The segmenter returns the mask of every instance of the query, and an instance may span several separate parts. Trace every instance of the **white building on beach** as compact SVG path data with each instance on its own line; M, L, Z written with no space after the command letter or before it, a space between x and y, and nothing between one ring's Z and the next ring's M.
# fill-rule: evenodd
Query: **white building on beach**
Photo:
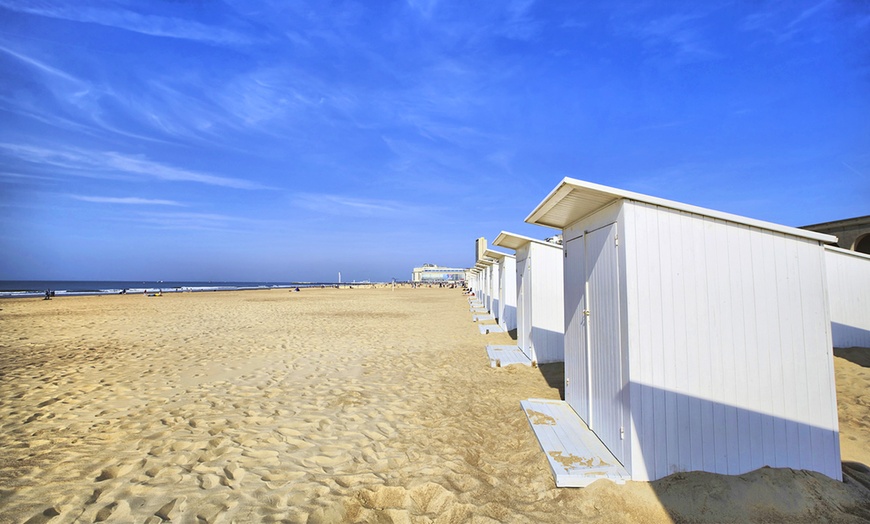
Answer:
M514 255L487 249L484 256L493 260L493 265L497 266L497 281L492 281L493 295L497 297L492 313L501 327L507 332L517 328L517 299L516 276L516 260Z
M633 480L654 480L684 470L738 475L766 466L811 470L841 480L836 392L834 380L826 247L837 239L825 234L783 226L577 180L566 178L527 216L527 222L561 230L564 240L565 402L588 426ZM524 404L535 432L548 430L540 417ZM574 474L548 454L559 484L559 470Z
M443 282L457 282L465 280L467 268L443 267L432 264L424 264L423 266L413 268L412 273L412 282L434 283Z
M826 246L826 261L828 292L832 327L833 346L837 348L857 347L870 348L870 255L830 246Z
M497 246L514 250L516 254L516 290L517 345L530 361L542 364L564 361L564 314L563 291L563 257L561 245L502 231L492 243Z

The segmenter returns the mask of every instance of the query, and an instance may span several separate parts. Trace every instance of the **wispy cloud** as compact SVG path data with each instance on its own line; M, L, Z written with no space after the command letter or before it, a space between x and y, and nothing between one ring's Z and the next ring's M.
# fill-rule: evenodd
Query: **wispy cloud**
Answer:
M136 197L109 197L78 195L72 194L68 197L78 200L87 202L111 204L132 205L151 205L174 206L182 206L185 205L176 201L160 199L151 199Z
M331 194L317 193L299 193L293 198L293 203L298 207L317 212L335 215L346 215L362 217L393 218L418 216L426 211L423 207L411 205L391 200L370 199Z
M823 14L830 7L834 5L833 0L823 0L795 13L797 5L786 3L753 13L744 18L741 25L741 30L759 32L766 35L772 40L781 44L794 40L800 33L808 30L814 24L814 20ZM813 31L814 38L818 38L821 32Z
M22 144L0 143L0 150L18 159L49 168L62 168L75 175L99 177L132 176L136 178L154 179L177 182L191 182L240 189L268 189L266 186L240 178L224 177L181 168L150 160L143 155L130 155L112 151L91 151L82 149L66 148L50 149Z
M804 10L788 24L788 27L792 28L815 16L830 5L833 4L833 0L824 0Z
M144 15L124 8L108 9L104 7L82 6L70 6L63 2L52 2L26 3L4 0L0 0L0 6L14 11L65 20L98 24L152 36L175 38L209 43L230 44L245 44L253 41L250 36L223 26L215 26L178 18L153 15Z
M133 219L142 225L159 229L225 231L241 224L244 220L233 216L218 214L186 212L153 212L151 213L138 213Z
M0 46L0 51L1 51L37 69L42 72L52 76L58 78L80 85L84 85L85 82L62 70L52 66L42 61L12 50L4 46Z
M651 51L663 52L668 54L679 63L687 63L719 58L719 54L710 49L706 39L699 30L699 21L705 17L700 14L677 14L655 19L635 27L635 33Z

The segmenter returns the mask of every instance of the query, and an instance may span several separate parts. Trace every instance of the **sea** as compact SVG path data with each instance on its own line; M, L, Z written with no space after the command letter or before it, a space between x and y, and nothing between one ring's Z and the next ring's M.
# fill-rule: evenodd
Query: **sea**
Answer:
M135 294L154 293L160 291L164 293L249 290L264 289L284 289L308 287L334 286L338 283L312 282L218 282L182 281L84 281L44 280L21 280L17 281L0 281L0 298L31 297L45 296L47 290L57 296Z

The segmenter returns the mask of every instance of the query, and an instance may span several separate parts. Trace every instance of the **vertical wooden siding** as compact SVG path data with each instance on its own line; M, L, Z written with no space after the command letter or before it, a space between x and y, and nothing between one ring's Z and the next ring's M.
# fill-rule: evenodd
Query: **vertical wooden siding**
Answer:
M496 317L500 311L499 288L500 281L499 276L499 266L497 262L489 266L490 274L490 286L489 290L490 302L490 307L489 311Z
M837 479L841 478L829 318L826 306L824 252L817 242L643 203L626 202L625 233L629 357L632 430L631 473L635 480L656 479L678 471L700 470L737 475L764 466L816 470Z
M516 251L517 269L518 308L517 315L517 340L518 346L529 359L535 360L532 350L531 341L531 269L529 253L531 245L527 244Z
M498 317L500 325L506 330L512 330L517 328L517 320L516 316L517 308L517 265L515 257L511 256L506 256L501 259L499 272L500 276L499 293L500 300Z
M833 347L859 347L870 348L870 257L834 248L826 248L826 266L832 327Z
M531 298L531 320L532 328L531 335L539 363L564 362L564 335L565 331L563 263L563 250L555 246L550 246L534 243L530 243L532 281Z
M565 234L564 255L564 297L565 353L564 357L565 391L565 400L587 424L589 420L588 381L588 365L586 337L586 325L587 319L583 313L586 308L585 265L585 239L582 235L569 239Z

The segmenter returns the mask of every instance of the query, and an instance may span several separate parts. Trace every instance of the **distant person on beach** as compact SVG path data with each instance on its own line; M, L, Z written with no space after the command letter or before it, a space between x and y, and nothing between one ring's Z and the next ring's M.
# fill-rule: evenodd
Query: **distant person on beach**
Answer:
M50 300L52 295L51 291L47 289L45 292L45 295L44 300Z

